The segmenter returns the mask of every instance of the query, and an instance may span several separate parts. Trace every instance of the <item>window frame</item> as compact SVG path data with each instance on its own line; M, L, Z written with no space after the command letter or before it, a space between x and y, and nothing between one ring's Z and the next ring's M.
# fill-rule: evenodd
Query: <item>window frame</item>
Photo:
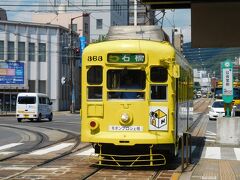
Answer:
M151 66L150 69L150 81L153 83L166 83L168 80L168 68L161 66ZM152 76L152 69L155 68L161 68L165 70L166 70L166 79L163 81L153 81Z
M103 29L103 19L96 19L96 29Z
M168 84L157 84L153 83L155 84L150 84L150 86L149 97L150 101L164 102L168 101ZM166 94L166 99L152 99L151 92L152 92L151 87L154 86L159 86L166 87L166 92L165 90Z

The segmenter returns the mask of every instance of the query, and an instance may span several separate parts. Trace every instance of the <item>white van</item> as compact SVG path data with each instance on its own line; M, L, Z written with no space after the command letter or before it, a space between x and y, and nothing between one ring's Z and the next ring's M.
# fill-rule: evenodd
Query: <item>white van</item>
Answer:
M40 93L19 93L17 97L16 104L16 117L19 123L23 119L30 119L32 122L35 118L38 121L42 120L40 119L46 118L50 121L52 121L53 116L52 109L52 102L50 102L50 100L47 96L47 95Z

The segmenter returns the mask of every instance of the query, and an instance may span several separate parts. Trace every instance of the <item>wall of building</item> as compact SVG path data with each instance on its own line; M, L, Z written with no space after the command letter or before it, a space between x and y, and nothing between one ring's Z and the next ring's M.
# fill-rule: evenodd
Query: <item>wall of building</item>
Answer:
M54 3L55 1L55 5L54 8L59 7L65 6L64 11L59 11L62 12L67 12L74 11L85 12L90 13L90 42L94 42L102 39L108 32L110 26L115 25L127 25L128 23L128 8L126 4L128 4L128 0L106 0L108 1L100 0L95 1L89 0L73 0L68 4L71 6L68 6L66 1L62 0L57 1L50 0L45 3L49 5L49 10L53 10L53 7L51 7ZM97 27L97 21L101 21L102 19L102 23L101 28ZM113 4L117 4L119 6L113 6ZM59 13L57 9L56 11L58 13ZM114 8L115 10L112 9Z
M71 13L66 12L62 12L58 14L52 13L37 13L32 16L32 21L36 23L40 23L53 24L60 25L64 27L69 29L70 28L71 20L73 18L75 18L72 22L75 25L77 25L76 33L78 33L80 37L81 36L85 36L88 41L89 41L90 37L90 16L88 16L81 12Z
M9 22L0 21L0 43L3 42L4 54L0 60L0 62L20 62L24 63L24 84L10 85L12 84L0 84L0 92L4 90L11 89L16 92L20 89L29 92L39 92L47 94L53 102L53 110L68 110L70 103L70 90L69 85L60 85L61 77L65 76L69 76L70 62L69 56L62 50L66 48L69 41L68 30L62 27L58 26L32 23L14 22L7 21ZM76 76L79 71L78 66L75 66ZM13 44L9 44L10 41ZM10 46L14 46L11 49ZM13 55L11 59L11 55Z

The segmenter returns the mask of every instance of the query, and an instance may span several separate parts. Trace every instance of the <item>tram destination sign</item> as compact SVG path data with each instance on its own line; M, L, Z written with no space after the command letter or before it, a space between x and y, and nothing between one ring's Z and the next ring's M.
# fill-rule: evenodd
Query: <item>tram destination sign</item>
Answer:
M11 85L15 85L19 84L20 85L24 84L24 63L18 62L1 62L0 65L0 84Z
M145 62L145 58L144 54L117 54L113 53L115 54L108 54L107 62L108 61L110 63L143 63Z

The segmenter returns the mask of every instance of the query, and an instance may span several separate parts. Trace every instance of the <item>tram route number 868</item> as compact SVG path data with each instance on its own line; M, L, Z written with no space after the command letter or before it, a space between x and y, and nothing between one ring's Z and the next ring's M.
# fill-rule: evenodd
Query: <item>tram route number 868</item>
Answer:
M88 56L87 60L90 61L102 61L103 59L103 57L101 56Z

